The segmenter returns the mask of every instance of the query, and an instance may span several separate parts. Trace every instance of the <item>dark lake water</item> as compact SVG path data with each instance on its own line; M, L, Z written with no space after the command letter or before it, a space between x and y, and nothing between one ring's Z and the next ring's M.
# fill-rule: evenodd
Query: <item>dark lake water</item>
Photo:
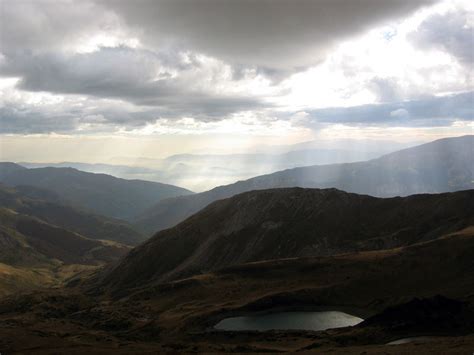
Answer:
M321 312L284 312L258 315L227 318L222 320L214 327L219 330L239 331L248 330L256 330L260 331L271 330L309 330L318 331L356 325L364 320L346 313L335 311L323 311Z

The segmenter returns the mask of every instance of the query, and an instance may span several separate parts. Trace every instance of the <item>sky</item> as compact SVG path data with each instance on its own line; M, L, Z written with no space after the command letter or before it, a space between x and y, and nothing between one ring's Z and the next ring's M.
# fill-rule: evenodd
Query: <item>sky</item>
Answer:
M223 153L256 151L261 148L316 140L359 139L427 142L441 137L473 134L474 102L473 71L474 49L474 6L470 1L394 0L155 0L122 1L108 0L0 0L0 160L56 162L61 161L108 162L118 157L141 158L160 158L179 153Z

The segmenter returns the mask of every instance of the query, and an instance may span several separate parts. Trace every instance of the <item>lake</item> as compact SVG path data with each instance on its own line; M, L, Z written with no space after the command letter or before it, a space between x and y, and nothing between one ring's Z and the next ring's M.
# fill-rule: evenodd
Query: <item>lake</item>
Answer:
M221 320L214 328L220 330L234 331L255 330L259 331L274 330L308 330L319 331L328 329L352 326L357 324L363 321L363 319L343 312L335 311L322 311L318 312L285 312L228 318Z
M387 345L399 345L406 344L414 342L421 343L432 341L437 339L441 337L427 336L421 336L419 337L412 337L399 339L391 342L387 343Z

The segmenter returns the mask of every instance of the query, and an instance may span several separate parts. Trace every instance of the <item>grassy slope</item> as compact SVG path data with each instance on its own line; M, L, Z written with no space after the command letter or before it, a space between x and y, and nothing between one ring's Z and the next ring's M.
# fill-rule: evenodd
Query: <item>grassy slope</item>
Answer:
M61 284L65 280L82 271L94 269L108 262L113 261L125 254L130 248L115 242L91 240L70 231L54 226L32 217L26 216L5 208L0 208L0 297L20 291L26 291L42 287L49 287Z
M0 263L0 298L10 295L30 292L34 290L45 289L53 287L60 287L70 278L75 277L79 274L89 272L96 269L98 266L76 264L66 265L58 265L54 267L18 267Z

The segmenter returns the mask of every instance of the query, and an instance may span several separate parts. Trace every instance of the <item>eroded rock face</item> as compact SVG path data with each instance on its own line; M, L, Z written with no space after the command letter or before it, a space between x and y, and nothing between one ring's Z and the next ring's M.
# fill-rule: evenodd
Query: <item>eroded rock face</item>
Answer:
M334 189L312 189L291 188L254 191L216 202L175 227L158 233L149 241L133 250L117 267L104 277L103 286L117 288L137 287L149 283L159 283L215 270L233 265L257 261L308 256L322 256L343 253L399 247L434 239L444 234L461 229L474 223L474 190L434 195L420 195L385 199L347 193Z

